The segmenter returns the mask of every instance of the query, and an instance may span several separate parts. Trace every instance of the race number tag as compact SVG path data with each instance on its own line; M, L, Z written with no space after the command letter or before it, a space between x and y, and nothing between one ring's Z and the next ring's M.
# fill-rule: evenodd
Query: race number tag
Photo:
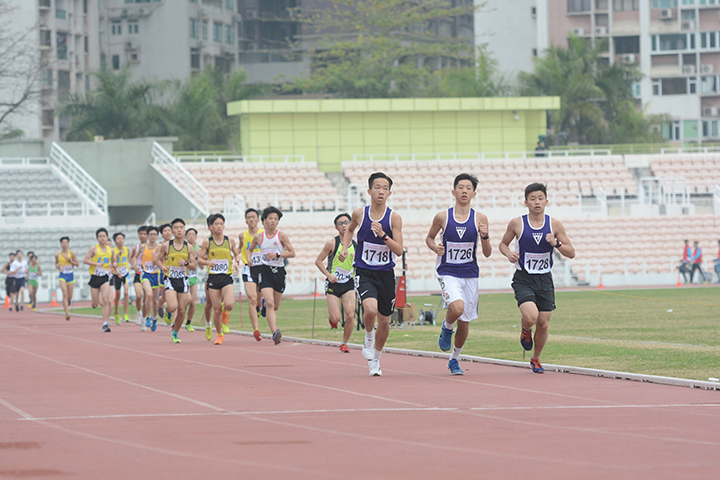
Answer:
M191 278L196 278L197 276L197 270L190 270L188 273L188 277Z
M147 273L156 273L159 271L159 267L153 262L149 261L144 263L144 271Z
M388 246L365 242L363 245L362 259L367 265L374 266L378 266L389 265L391 258L391 252Z
M123 277L128 275L128 268L125 266L121 266L119 267L118 268L119 276Z
M334 270L333 274L337 279L337 283L345 283L349 281L351 277L351 272L340 267L336 267L335 272Z
M228 272L229 262L227 259L222 259L218 260L214 260L215 265L210 268L210 274L225 274Z
M65 265L61 267L61 273L65 274L69 274L73 273L73 269L71 265Z
M446 244L446 263L451 264L463 264L472 262L475 245L474 242L448 242Z
M104 268L100 267L97 267L96 266L94 275L97 276L108 276L109 274L108 270Z
M260 251L255 251L257 252L252 252L251 257L252 265L255 266L259 266L261 263L262 259L262 255Z
M180 278L184 278L186 275L187 271L186 267L180 267L170 266L169 272L168 273L168 277L171 278L175 279Z
M551 252L541 253L533 253L525 252L524 267L527 272L533 274L541 274L550 272L551 269L550 264L550 258Z

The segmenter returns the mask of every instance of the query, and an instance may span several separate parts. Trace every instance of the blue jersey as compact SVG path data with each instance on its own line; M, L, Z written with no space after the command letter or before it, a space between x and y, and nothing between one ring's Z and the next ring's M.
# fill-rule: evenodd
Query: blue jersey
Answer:
M454 215L454 208L448 208L443 233L442 242L445 248L443 255L437 257L436 269L439 275L446 275L459 278L479 278L479 270L476 255L478 236L476 216L474 209L470 209L468 217L463 223L458 222Z
M546 241L546 235L552 232L551 218L548 214L544 216L544 223L539 229L535 229L530 225L527 214L521 217L523 224L521 235L516 242L515 248L519 255L519 259L515 265L517 270L523 270L530 274L543 274L551 271L553 264L552 252L554 247Z
M357 242L355 258L353 267L379 271L392 271L395 266L395 255L385 243L383 239L377 236L371 229L370 206L366 206L363 210L363 217L357 232ZM393 238L391 224L392 209L386 208L384 216L379 221L383 230L391 238Z

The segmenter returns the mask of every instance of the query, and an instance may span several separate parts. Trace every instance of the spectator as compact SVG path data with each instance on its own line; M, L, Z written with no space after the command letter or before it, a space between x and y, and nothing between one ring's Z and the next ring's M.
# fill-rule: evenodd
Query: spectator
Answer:
M690 283L692 279L691 275L692 255L692 250L689 244L689 240L684 240L684 245L681 265L678 268L680 272L683 276L685 284Z
M2 273L6 275L6 284L5 288L7 296L11 297L11 302L14 292L14 279L10 272L10 266L15 259L15 253L11 252L9 255L9 260L2 268Z
M720 240L718 240L718 252L717 257L714 261L715 265L715 270L717 278L716 283L720 283Z
M698 270L703 279L704 283L707 283L707 278L702 268L702 250L699 246L699 242L695 241L694 244L694 250L692 253L692 270L690 275L691 283L694 279L694 274L696 270Z

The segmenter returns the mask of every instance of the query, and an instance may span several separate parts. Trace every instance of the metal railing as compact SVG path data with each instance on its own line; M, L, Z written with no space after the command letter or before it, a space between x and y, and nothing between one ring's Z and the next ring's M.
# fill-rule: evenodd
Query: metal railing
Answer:
M505 159L547 158L553 157L592 156L610 156L612 152L608 149L589 149L587 150L574 150L556 151L552 150L532 151L498 152L458 152L436 153L422 153L374 154L357 154L353 155L353 162L370 161L368 162L383 161L461 161Z
M227 155L217 155L213 154L205 155L187 155L183 154L176 157L179 162L186 163L304 163L306 158L302 155L235 155L231 154Z
M343 200L339 195L319 197L305 196L298 198L298 195L260 194L254 194L243 196L234 196L239 198L238 202L242 202L244 206L243 209L251 207L260 210L269 206L275 206L279 208L283 211L298 212L331 211L338 212L342 205Z
M209 215L209 195L207 189L189 172L166 150L158 142L154 142L151 153L153 160L152 166L197 208L201 212L205 215Z
M50 151L49 164L56 169L56 172L70 184L100 215L108 215L108 206L107 191L64 150L55 142L53 142Z
M0 217L34 217L57 216L86 216L95 214L94 209L89 208L88 203L83 201L26 201L4 201L0 202Z
M238 195L233 195L225 198L224 200L223 215L227 218L242 218L246 209L246 204L245 200L242 196Z
M7 167L13 167L20 166L24 167L31 166L45 166L49 165L49 161L48 157L7 157L5 158L0 158L0 167L4 166Z

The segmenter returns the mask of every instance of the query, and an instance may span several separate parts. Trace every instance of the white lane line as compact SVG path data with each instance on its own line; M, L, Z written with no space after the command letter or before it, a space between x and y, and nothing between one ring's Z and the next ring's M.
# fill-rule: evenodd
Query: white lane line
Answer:
M30 419L30 420L34 419L34 417L28 413L18 408L6 401L2 399L0 399L0 404L1 404L10 410L16 413L25 419Z
M526 406L504 407L502 406L470 407L469 410L546 410L559 409L563 410L572 409L613 409L634 408L641 409L664 408L683 408L706 407L720 407L720 403L707 403L703 404L629 404L625 405L621 404L615 405L584 405L562 406Z

